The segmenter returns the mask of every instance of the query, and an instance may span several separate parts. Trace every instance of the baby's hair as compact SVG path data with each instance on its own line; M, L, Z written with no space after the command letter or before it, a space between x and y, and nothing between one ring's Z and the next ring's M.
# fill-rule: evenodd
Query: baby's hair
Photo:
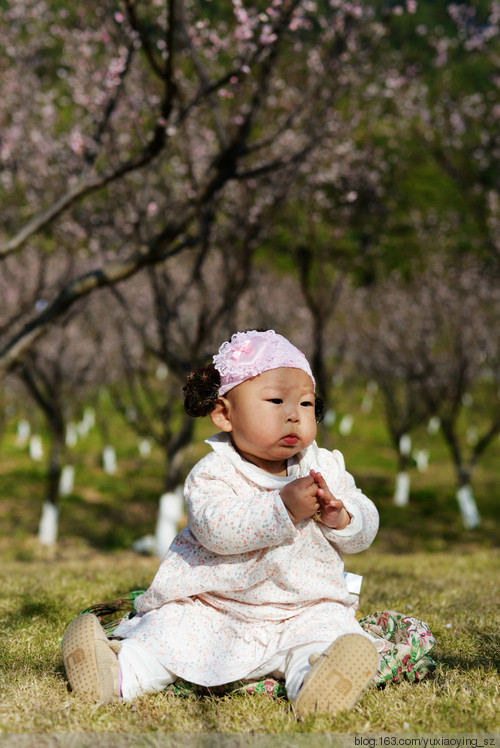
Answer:
M316 422L319 423L323 420L324 414L324 403L322 399L316 396L315 401L315 414Z
M211 413L214 409L219 396L220 380L220 375L213 363L204 367L197 369L190 373L183 389L184 395L184 409L191 417L202 417ZM324 416L324 404L321 398L315 397L315 414L316 420L319 424Z
M220 380L220 374L212 363L204 367L197 369L190 373L183 389L184 395L184 409L191 417L198 417L205 416L213 411L219 396Z

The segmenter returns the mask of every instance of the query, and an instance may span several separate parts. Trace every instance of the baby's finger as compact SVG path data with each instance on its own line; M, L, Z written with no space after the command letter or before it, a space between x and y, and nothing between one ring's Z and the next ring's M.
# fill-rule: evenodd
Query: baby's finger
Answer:
M325 510L332 512L339 512L342 510L343 506L343 502L339 500L335 499L333 499L325 505L324 506Z
M304 486L310 487L311 486L316 482L314 478L310 473L309 476L306 476L297 480L302 482Z
M320 487L321 489L325 490L327 489L327 485L325 480L320 472L316 472L315 475L315 480Z

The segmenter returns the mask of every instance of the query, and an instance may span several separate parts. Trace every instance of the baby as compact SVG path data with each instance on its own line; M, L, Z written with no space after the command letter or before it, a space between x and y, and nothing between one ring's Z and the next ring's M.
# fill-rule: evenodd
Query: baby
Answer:
M179 677L207 687L242 680L255 680L270 674L285 680L287 694L299 718L316 713L335 713L353 706L373 679L382 645L365 633L354 617L358 599L347 590L341 554L362 551L370 545L378 530L378 514L373 503L362 494L345 468L342 453L318 448L315 442L317 406L314 377L305 356L285 338L272 331L238 333L221 346L211 365L190 374L185 387L185 409L193 416L208 415L220 432L206 441L213 450L191 470L184 487L188 525L173 542L148 590L135 600L136 616L121 623L109 641L94 615L81 615L70 624L62 643L67 676L74 691L104 703L116 698L131 699L144 692L162 690Z

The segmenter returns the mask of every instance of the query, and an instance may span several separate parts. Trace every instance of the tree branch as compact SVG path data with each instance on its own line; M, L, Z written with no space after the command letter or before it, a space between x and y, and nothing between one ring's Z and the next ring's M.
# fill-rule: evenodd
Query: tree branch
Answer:
M157 61L153 45L150 44L148 37L144 29L137 16L135 3L131 0L125 0L125 6L127 11L128 19L133 30L138 34L143 50L151 68L156 75L163 80L165 77L165 70ZM170 0L171 15L174 13L175 4L175 0ZM170 56L171 51L169 48L168 52Z
M121 165L102 174L84 178L71 188L48 208L37 215L30 221L12 238L0 246L0 259L6 257L17 250L33 235L51 222L82 197L86 197L127 174L142 167L150 162L161 150L166 138L165 128L158 125L151 140L141 153L128 160Z
M194 245L197 240L190 237L182 241L169 249L163 250L166 243L166 230L150 246L131 255L128 260L110 262L97 269L78 277L64 287L43 312L25 324L19 333L0 350L0 370L10 369L42 332L65 312L78 300L85 297L98 288L106 287L128 278L145 266L163 261Z

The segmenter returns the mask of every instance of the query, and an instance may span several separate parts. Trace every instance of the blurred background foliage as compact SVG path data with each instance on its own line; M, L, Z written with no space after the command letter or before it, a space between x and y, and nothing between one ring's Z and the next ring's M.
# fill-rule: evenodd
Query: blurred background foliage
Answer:
M449 543L498 544L495 518L500 424L500 283L500 144L499 7L497 2L360 2L287 0L259 3L182 0L109 0L71 7L55 0L1 0L3 37L0 163L1 226L0 231L0 366L2 371L0 501L5 537L34 534L44 505L60 509L60 538L79 538L104 548L124 547L154 529L160 494L174 491L202 452L208 424L195 424L182 411L182 384L189 370L205 362L234 330L272 327L290 337L309 356L328 415L318 434L323 446L341 448L361 488L377 502L383 518L380 544L395 551L413 548L439 549ZM102 469L103 449L113 447L118 467L112 475ZM62 473L68 464L75 469L75 485L62 493ZM42 436L43 457L28 457L33 435ZM96 425L78 430L91 408Z

